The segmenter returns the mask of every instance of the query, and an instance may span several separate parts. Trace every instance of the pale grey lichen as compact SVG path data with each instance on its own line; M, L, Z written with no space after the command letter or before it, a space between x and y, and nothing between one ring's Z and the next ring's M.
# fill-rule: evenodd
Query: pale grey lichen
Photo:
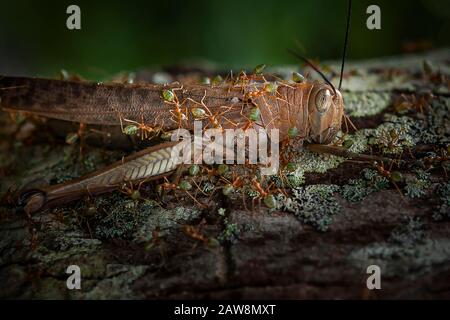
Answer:
M353 251L349 256L349 260L354 266L360 270L366 270L367 266L372 265L378 265L383 271L385 276L399 276L412 279L430 271L435 266L447 264L450 262L450 240L443 238L436 239L427 239L413 246L406 246L389 242L380 242L371 244L366 247Z
M218 237L218 241L222 243L235 243L238 239L240 235L241 231L240 227L235 223L231 223L228 219L229 218L225 218L224 221L224 228Z
M95 225L94 232L95 236L101 239L119 238L124 239L132 239L137 242L141 242L152 241L152 232L158 229L161 237L172 230L178 230L182 225L198 218L201 212L194 207L190 208L182 206L178 206L172 209L165 209L159 206L156 201L146 200L144 201L132 200L119 193L114 193L109 196L97 197L94 204L98 212L91 223Z
M136 299L143 298L143 295L138 293L132 288L132 284L139 278L144 275L149 268L148 266L140 265L135 266L123 265L115 265L107 264L104 278L98 281L92 289L85 293L75 292L81 290L73 290L76 298L91 299L123 299L123 297L134 298Z
M340 188L340 193L342 197L348 201L353 202L358 202L362 200L368 195L372 192L370 188L368 188L365 180L361 179L349 179L348 184L344 185Z
M368 148L368 140L366 136L364 131L358 130L360 131L357 131L353 134L349 135L348 139L350 139L352 143L351 147L349 149L350 152L358 153L362 153L366 151Z
M340 211L340 207L333 194L337 191L339 187L335 185L312 185L304 187L294 188L292 190L292 197L287 197L281 194L277 195L277 201L278 209L294 213L299 220L314 227L316 229L320 231L326 231L332 222L332 216Z
M372 193L386 188L389 186L389 180L383 176L379 175L377 171L366 168L361 171L363 178L361 179L350 179L347 184L340 187L339 192L342 197L348 201L353 202L358 202L362 200L367 196Z
M353 143L348 150L355 153L362 153L367 151L368 147L379 147L383 153L396 155L401 153L407 148L413 147L419 142L427 144L448 144L450 141L450 98L440 97L431 101L431 110L423 113L417 112L414 118L405 115L399 116L392 114L384 114L385 121L376 128L363 129L359 130L352 134L347 134L344 140L349 140ZM343 132L339 132L336 137L339 139L343 137ZM352 112L351 106L349 114L355 116Z
M159 206L153 206L145 208L140 208L145 210L140 219L133 234L133 241L140 243L151 242L153 239L153 234L156 230L160 239L172 233L179 231L183 225L191 223L199 218L201 214L201 211L194 207L178 206L174 208L170 209L163 208Z
M297 170L296 172L289 174L286 175L287 181L287 185L291 188L295 188L300 186L304 184L305 183L305 179L304 172L300 170Z
M413 278L429 271L434 266L450 262L450 244L448 239L428 239L426 233L425 226L421 219L416 217L408 217L403 220L399 226L393 229L387 241L374 243L360 249L353 251L349 256L349 260L356 267L365 269L368 265L377 264L385 274L390 276L397 275L408 278Z
M309 172L322 173L335 168L340 164L346 160L341 157L336 156L329 154L319 154L311 152L307 150L301 150L303 151L297 155L295 163L298 165L297 174L298 175Z
M115 194L107 198L103 197L96 200L96 207L101 207L101 212L99 215L99 220L94 230L97 237L106 239L109 238L127 238L131 237L146 211L140 210L138 201L132 200L127 200L116 194Z
M249 196L251 198L255 198L260 197L260 193L256 190L254 189L250 186L245 186L244 185L243 190L247 196Z
M304 184L305 180L304 171L298 168L294 171L290 172L286 170L282 171L281 175L274 175L270 176L270 181L274 183L276 187L281 188L293 188L298 187Z
M418 170L415 170L416 174L416 176L406 181L406 185L404 189L406 193L406 195L410 197L411 198L418 198L424 195L425 195L426 190L430 185L430 183L429 178L430 174L420 169L416 169Z
M375 129L366 129L362 130L368 139L368 144L380 148L383 153L392 154L400 154L407 147L414 147L419 141L417 133L420 129L416 120L406 116L399 117L395 115L385 114L385 120L387 120Z
M391 98L390 94L386 92L374 92L366 91L364 92L343 92L343 96L345 104L345 111L349 116L358 117L370 116L375 115L381 112L389 106Z
M226 209L222 208L219 208L218 210L218 214L221 216L225 216Z
M210 182L206 182L203 184L203 188L202 191L207 194L208 194L215 190L215 185Z
M425 226L422 220L418 217L407 217L401 225L393 230L391 233L388 241L392 243L408 247L413 247L416 245L424 242L426 234L425 233Z
M420 121L425 123L419 132L417 132L422 142L428 144L448 144L450 141L450 98L446 97L440 97L431 101L431 110L423 114L418 114Z

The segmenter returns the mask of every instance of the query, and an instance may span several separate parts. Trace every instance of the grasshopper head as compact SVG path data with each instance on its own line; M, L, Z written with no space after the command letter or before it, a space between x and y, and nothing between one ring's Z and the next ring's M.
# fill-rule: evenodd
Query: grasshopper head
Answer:
M316 82L313 87L308 102L310 134L311 140L317 143L324 144L329 144L340 129L344 110L344 105L342 96L339 90L332 88L329 84Z

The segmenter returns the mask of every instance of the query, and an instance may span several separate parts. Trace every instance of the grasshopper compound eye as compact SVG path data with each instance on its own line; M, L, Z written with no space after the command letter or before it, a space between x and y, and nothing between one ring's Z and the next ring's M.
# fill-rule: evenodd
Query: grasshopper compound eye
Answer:
M327 89L323 89L318 92L315 101L316 107L319 112L322 113L326 112L330 107L332 102L332 97L330 91Z

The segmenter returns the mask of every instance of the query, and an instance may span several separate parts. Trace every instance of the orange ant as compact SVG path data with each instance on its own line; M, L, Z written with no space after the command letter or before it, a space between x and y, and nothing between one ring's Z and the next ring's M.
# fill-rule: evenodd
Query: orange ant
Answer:
M224 181L226 183L230 185L234 188L241 188L244 184L240 176L236 176L238 175L233 171L231 181L226 178L222 176L220 179Z
M141 123L140 123L136 121L120 117L119 119L120 121L121 129L123 133L128 135L132 135L136 134L138 130L141 130L141 139L148 139L148 134L152 134L153 138L155 136L163 130L160 128L153 127L145 124L144 122L144 118L145 117L141 116ZM123 121L128 122L133 124L126 126L124 129L123 122Z
M184 113L182 109L184 102L180 103L178 97L174 91L180 90L184 89L182 85L181 87L168 90L164 90L163 95L164 103L166 103L174 107L175 108L170 110L170 113L172 116L171 120L176 123L177 123L178 127L181 128L183 122L187 123L189 119L187 112L187 107L184 108ZM168 93L165 96L164 93Z
M80 140L79 149L79 153L82 158L83 154L85 142L86 124L84 123L80 123L78 129L76 133L68 133L65 139L66 143L70 145L73 145L78 139Z
M402 101L398 102L395 106L396 111L399 112L405 111L411 109L418 111L416 112L424 113L424 110L429 110L431 106L431 101L434 97L435 96L431 93L427 93L420 95L418 99L416 95L413 95L415 94L409 96L409 97L404 94L401 94L401 97Z
M198 226L187 225L183 225L183 232L188 236L193 239L205 243L203 244L207 244L209 243L209 239L202 233L202 228L206 223L206 222L203 218L202 220Z
M143 183L147 181L146 180L142 180L138 185L137 189L135 189L132 182L130 181L129 180L130 186L129 188L125 183L120 190L123 194L125 194L131 198L131 199L136 200L141 199L140 189Z
M246 131L254 125L260 118L260 110L259 106L255 103L251 102L254 107L250 110L250 112L248 116L244 114L244 104L241 108L240 113L241 117L245 118L246 120L245 124L241 127L244 132Z
M391 171L394 163L394 161L392 161L390 166L388 170L385 169L383 162L379 163L374 161L374 165L380 175L388 179L395 187L403 198L403 194L398 186L396 182L400 182L402 180L402 176L400 172L396 171Z
M450 161L450 157L444 152L443 151L441 155L434 155L434 154L423 158L423 162L424 164L427 168L428 169L432 168L434 164L440 164L446 175L447 177L447 172L444 164Z
M244 90L247 85L252 81L263 80L261 81L267 82L263 75L261 74L255 74L247 75L245 71L241 70L241 71L233 82L233 86L241 89Z
M167 178L165 176L164 178L165 182L159 185L159 189L158 194L159 192L161 196L165 194L165 191L170 190L181 190L185 192L195 203L201 207L205 207L205 205L199 202L189 191L191 187L190 183L186 181L181 182L179 185L169 182ZM175 196L176 198L176 193Z
M437 163L446 162L450 160L449 156L439 156L435 155L437 156L432 156L426 157L424 158L424 162L428 164Z
M262 198L266 197L269 193L263 189L260 182L255 178L253 178L252 181L253 186L260 195L261 199ZM265 190L269 190L273 183L272 184Z
M390 151L392 151L398 146L400 137L399 133L394 129L392 129L389 133L390 140L389 138L387 145L387 146Z
M165 182L161 184L159 184L157 190L161 195L167 191L168 190L175 190L177 189L177 185L174 183L169 182L167 178L165 176L164 178Z
M160 234L160 227L158 226L150 233L152 234L150 242L147 245L146 243L145 249L148 250L149 250L159 245L161 241L159 240L161 239Z
M295 88L285 83L281 83L277 84L272 82L265 82L263 88L259 89L255 86L255 90L245 93L245 100L250 103L254 106L250 111L248 117L243 114L244 108L242 106L240 115L247 120L246 124L243 127L244 131L251 127L257 121L261 119L261 111L259 105L255 102L255 98L261 98L267 109L271 108L273 104L266 102L266 96L268 93L272 93L275 95L267 98L271 99L275 99L277 103L279 102L283 103L287 105L288 119L290 119L289 111L292 104L284 98L282 96L278 91L278 86L285 86L293 89ZM268 123L264 124L264 128L269 126L280 116L273 116L272 120Z
M219 109L225 109L223 112L217 111L214 115L211 111L207 106L204 101L206 97L207 91L205 90L202 98L200 102L196 101L191 98L187 98L186 100L200 106L195 117L200 119L204 117L209 119L210 124L215 128L221 129L222 127L221 122L220 124L220 119L222 119L229 123L234 127L238 125L229 119L223 116L233 108L233 106L227 106L229 107L223 106ZM194 113L195 107L190 110Z
M269 207L273 206L270 202L266 202L266 199L270 200L269 197L271 194L270 190L274 184L274 182L270 183L266 189L263 189L261 182L259 182L256 178L252 178L252 185L257 192L260 193L258 197L252 199L252 206L254 209L254 202L257 198L258 202L258 206L260 206L260 203L261 199L264 199L265 204ZM279 189L276 189L281 192L283 192Z

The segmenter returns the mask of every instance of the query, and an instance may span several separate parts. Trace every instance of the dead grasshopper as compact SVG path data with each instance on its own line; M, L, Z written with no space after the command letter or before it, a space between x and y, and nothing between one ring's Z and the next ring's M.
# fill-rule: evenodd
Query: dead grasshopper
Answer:
M324 145L331 143L341 127L344 116L344 103L340 90L343 73L349 21L347 27L339 88L335 87L308 59L298 56L320 74L325 81L308 81L297 75L290 81L283 80L267 81L270 77L261 76L261 67L251 76L241 72L240 78L213 84L174 84L160 85L144 83L92 83L76 79L60 80L6 76L0 77L0 95L2 108L9 112L22 112L31 115L91 125L120 127L123 134L141 131L141 138L146 138L148 134L167 132L177 129L193 130L194 121L202 121L203 125L223 130L228 128L247 130L251 128L278 129L282 141L294 134L300 139ZM113 190L127 181L133 182L154 179L171 173L179 163L169 155L178 142L170 142L145 149L106 168L76 180L23 193L20 199L28 213L47 207L78 199L85 194L93 195ZM348 19L350 15L351 1L349 1ZM124 123L130 125L124 128Z

